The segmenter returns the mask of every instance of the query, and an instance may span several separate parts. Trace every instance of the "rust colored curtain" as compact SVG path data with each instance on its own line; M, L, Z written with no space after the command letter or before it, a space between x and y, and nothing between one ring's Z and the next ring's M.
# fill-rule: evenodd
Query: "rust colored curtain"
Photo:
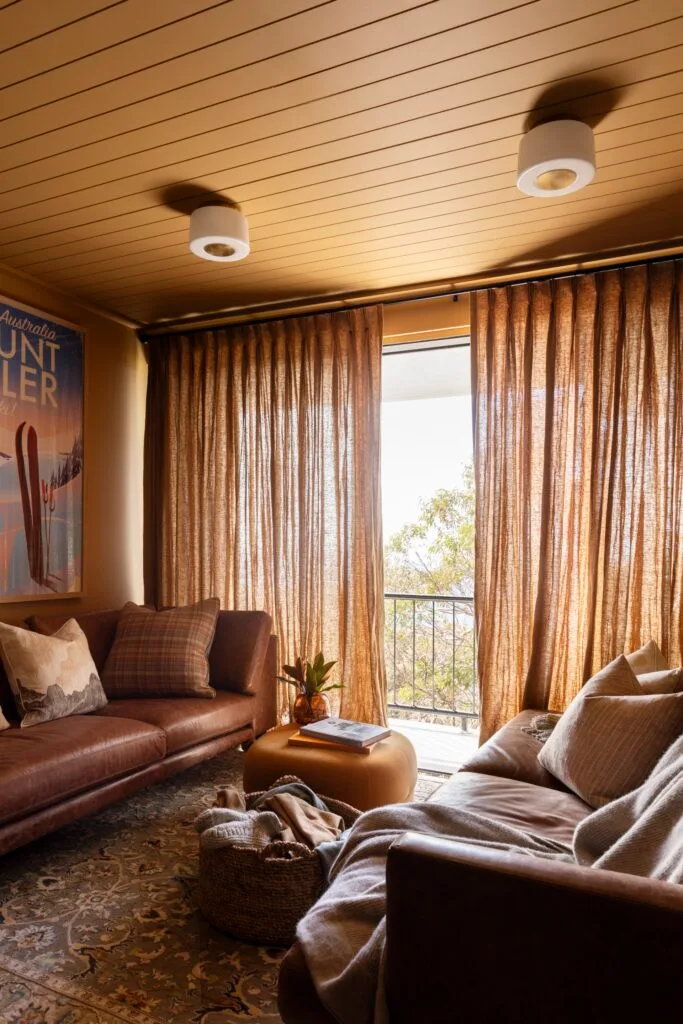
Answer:
M475 598L483 739L524 707L563 710L588 677L616 656L654 638L672 664L681 664L683 573L683 358L680 303L683 275L680 261L476 292L472 298L472 337L476 515Z
M146 598L157 605L185 604L216 594L227 609L266 609L273 617L281 663L322 650L328 659L339 659L334 681L343 681L339 708L344 716L370 722L384 723L386 691L383 657L383 576L380 490L381 306L154 339L150 346L146 446ZM294 690L281 684L281 712Z

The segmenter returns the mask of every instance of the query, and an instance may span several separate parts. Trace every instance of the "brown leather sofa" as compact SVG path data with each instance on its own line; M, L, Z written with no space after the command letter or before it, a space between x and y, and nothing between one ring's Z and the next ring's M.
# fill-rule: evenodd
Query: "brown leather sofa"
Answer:
M0 855L155 782L256 737L276 723L276 646L269 615L261 612L220 611L209 659L211 685L217 689L216 698L144 698L111 700L103 710L86 715L78 715L21 729L16 720L16 709L4 671L0 671L0 704L12 727L0 732ZM120 611L102 611L75 616L87 636L94 661L101 672L115 636ZM27 622L31 629L52 634L69 616L36 616Z
M455 1022L497 1024L620 1024L635 1020L665 1021L680 1002L683 983L683 886L469 845L444 838L408 833L390 849L387 868L387 938L385 982L392 1024L449 1024ZM577 824L592 810L541 767L536 758L541 744L522 730L535 713L527 710L485 743L468 763L431 797L568 843ZM284 1024L335 1024L318 998L300 947L296 943L282 962L279 987L279 1007Z

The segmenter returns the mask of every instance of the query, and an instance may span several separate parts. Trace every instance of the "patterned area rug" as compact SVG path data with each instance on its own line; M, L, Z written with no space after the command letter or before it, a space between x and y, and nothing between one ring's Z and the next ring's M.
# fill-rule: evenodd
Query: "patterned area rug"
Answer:
M244 945L206 924L195 905L198 838L191 823L200 811L213 803L216 788L241 782L242 754L236 751L199 766L0 859L0 1024L223 1024L246 1021L279 1023L276 1002L278 966L285 951ZM424 799L444 780L421 774L415 798Z

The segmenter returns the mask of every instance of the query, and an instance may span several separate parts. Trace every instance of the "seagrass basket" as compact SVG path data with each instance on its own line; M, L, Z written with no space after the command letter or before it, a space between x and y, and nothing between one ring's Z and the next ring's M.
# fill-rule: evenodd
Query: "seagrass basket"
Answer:
M302 843L273 842L263 849L225 846L219 849L205 849L200 846L199 869L199 907L211 924L245 942L269 946L290 946L294 940L296 925L322 893L324 881L323 868L318 854ZM329 810L341 816L348 829L362 812L340 801L320 795ZM273 786L302 782L296 776L285 776L278 779ZM247 810L264 791L245 795Z

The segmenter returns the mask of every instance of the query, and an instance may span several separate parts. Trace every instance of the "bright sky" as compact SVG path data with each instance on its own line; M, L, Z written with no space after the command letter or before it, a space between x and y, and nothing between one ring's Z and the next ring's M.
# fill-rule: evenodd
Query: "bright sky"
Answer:
M382 479L383 525L385 542L404 525L414 520L419 514L421 500L428 500L439 488L453 488L461 482L463 466L472 460L472 416L470 395L462 392L469 388L467 353L453 351L448 364L440 365L438 392L452 391L449 397L422 397L425 391L438 390L430 380L437 352L427 350L420 353L420 360L430 360L431 366L416 364L415 354L403 355L393 354L384 358L384 398L382 406ZM411 400L403 397L412 390L418 397ZM444 387L444 380L449 380L449 386Z

